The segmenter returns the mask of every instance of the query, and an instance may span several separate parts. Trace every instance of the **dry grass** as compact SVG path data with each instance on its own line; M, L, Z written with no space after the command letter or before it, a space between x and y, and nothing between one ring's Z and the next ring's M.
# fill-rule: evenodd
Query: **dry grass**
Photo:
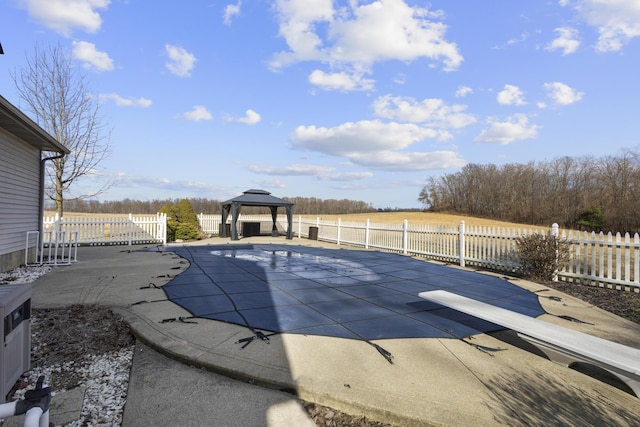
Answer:
M355 214L329 215L302 215L302 217L314 220L319 217L322 221L337 221L338 218L345 222L365 222L368 218L371 223L384 224L399 224L406 220L411 224L454 225L458 226L462 220L468 226L479 226L513 228L521 228L544 229L548 227L545 227L501 221L446 213L416 212L371 212L373 213ZM128 214L99 213L84 213L66 212L63 217L74 218L90 217L93 218L113 218L128 217ZM55 211L44 211L45 218L46 217L55 215Z
M405 219L411 224L455 225L459 225L463 220L467 226L482 226L512 228L527 228L540 229L544 227L509 222L445 213L417 212L375 212L373 213L338 215L321 215L317 216L307 215L302 216L306 218L315 218L320 217L321 220L330 221L336 221L339 217L342 221L353 222L365 222L368 218L372 223L387 224L395 224L402 223Z
M422 212L370 212L372 213L333 215L300 215L304 218L314 221L318 218L322 221L337 221L339 217L342 222L359 222L364 223L367 219L374 224L401 224L406 220L411 224L452 225L458 226L462 220L466 226L474 226L509 228L517 228L539 230L545 230L550 228L551 224L547 226L534 225L511 222L446 213ZM92 213L65 212L64 217L69 218L128 218L130 214ZM48 217L55 215L55 211L45 211L43 216ZM148 216L146 215L133 215L136 216Z
M102 213L85 213L65 212L63 216L65 218L128 218L129 214ZM44 217L51 217L55 216L55 211L48 211L44 210ZM147 214L150 215L156 215L154 214Z

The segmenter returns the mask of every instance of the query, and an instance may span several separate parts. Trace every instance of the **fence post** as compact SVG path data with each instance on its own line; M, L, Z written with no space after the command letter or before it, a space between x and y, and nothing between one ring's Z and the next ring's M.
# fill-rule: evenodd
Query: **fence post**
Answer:
M465 250L465 222L463 221L462 220L459 226L459 240L458 244L459 246L458 250L459 256L459 264L461 267L465 267L465 259L466 255Z
M408 220L405 219L403 223L403 254L407 254L408 246Z
M62 219L56 211L55 217L54 228L53 233L54 231L53 237L54 235L53 242L57 242L58 236L61 230L61 225ZM53 239L50 239L49 246L50 249L51 247L52 242L51 240Z
M365 248L368 249L369 247L369 242L370 224L370 219L368 219L366 220L365 233Z
M128 232L128 246L130 246L132 245L133 225L133 218L131 213L129 213L129 220L127 234Z
M156 229L157 234L159 234L155 237L162 240L163 245L166 245L166 221L167 217L166 213L159 212L155 215L157 215L157 225Z
M339 245L340 245L341 231L341 218L338 218L337 225L337 237L336 244Z
M553 275L552 281L557 282L558 280L558 273L559 253L558 248L556 245L555 258L555 267ZM557 223L553 223L552 226L551 234L555 241L559 238L559 226Z

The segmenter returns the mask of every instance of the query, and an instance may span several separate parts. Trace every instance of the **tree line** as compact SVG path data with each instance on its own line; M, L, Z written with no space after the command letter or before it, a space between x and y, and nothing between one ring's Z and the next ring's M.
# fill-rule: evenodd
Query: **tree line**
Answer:
M555 222L566 228L582 228L608 231L635 232L640 230L640 152L625 150L621 155L596 158L590 156L578 157L563 157L543 162L532 162L521 164L489 165L468 164L460 172L429 178L418 197L429 211L448 212L535 225L549 225Z
M87 213L142 214L154 214L161 211L162 207L166 205L176 205L183 199L171 199L137 200L126 198L118 201L107 201L80 199L68 199L64 201L64 207L67 212ZM365 202L345 199L340 200L299 197L283 197L284 200L294 203L294 213L300 215L319 215L364 213L376 211L371 204ZM196 213L213 214L220 214L223 206L221 201L204 198L187 198ZM242 213L249 214L270 214L270 210L265 207L242 207Z

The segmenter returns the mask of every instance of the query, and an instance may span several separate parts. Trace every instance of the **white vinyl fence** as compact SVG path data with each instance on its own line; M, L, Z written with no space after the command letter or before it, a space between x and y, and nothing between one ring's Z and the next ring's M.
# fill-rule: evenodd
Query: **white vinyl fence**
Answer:
M53 233L76 233L76 240L79 245L125 245L155 243L166 244L166 214L159 213L155 215L143 215L113 216L96 215L95 217L52 217L45 217L43 221L44 239L45 243L53 243Z
M591 233L559 229L557 225L544 229L521 229L480 226L467 226L462 221L458 226L402 223L398 224L380 224L365 222L324 221L320 219L299 216L294 224L294 233L299 239L312 237L332 243L394 252L472 267L483 268L510 273L516 272L520 264L516 241L518 237L538 233L550 233L570 243L570 259L568 265L557 273L559 280L640 292L640 235ZM34 238L39 239L40 257L67 262L75 259L75 248L79 245L145 244L150 243L166 244L166 214L148 216L136 215L107 217L99 214L94 217L44 218L43 236L27 236L27 246ZM221 215L199 215L198 217L202 231L212 236L220 234ZM261 234L271 234L272 220L270 215L240 215L238 229L242 230L242 222L260 222ZM288 228L286 216L277 217L276 226L283 236Z
M557 274L559 280L631 291L640 292L640 236L636 233L633 237L628 233L591 233L559 229L557 223L546 229L503 228L482 226L467 226L463 221L457 226L401 223L397 224L375 224L368 221L361 223L337 221L325 221L299 216L293 232L300 238L309 238L311 227L317 228L317 239L333 243L394 252L468 266L512 273L517 271L520 264L516 241L518 237L535 233L552 234L570 243L570 257L568 265ZM199 214L202 230L216 236L219 231L221 216ZM271 216L240 216L239 221L261 222L262 228L271 230ZM277 220L278 229L287 230L286 218L279 216Z
M119 215L109 216L103 215L75 217L61 217L57 215L43 218L43 224L42 233L35 231L28 231L26 237L25 264L29 265L30 252L29 248L35 248L35 255L33 261L37 264L68 264L77 260L77 249L79 245L120 245L147 244L151 243L166 244L167 217L163 212L155 215Z

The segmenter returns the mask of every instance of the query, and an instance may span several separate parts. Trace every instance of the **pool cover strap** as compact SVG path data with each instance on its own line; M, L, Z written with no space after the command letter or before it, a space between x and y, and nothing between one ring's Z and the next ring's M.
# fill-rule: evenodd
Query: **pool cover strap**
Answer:
M236 344L239 344L244 343L244 345L240 348L242 349L246 348L248 345L256 339L260 339L262 341L268 343L266 344L270 344L270 341L269 337L272 336L276 335L277 333L264 334L263 332L259 331L251 331L255 333L253 334L255 335L245 338L241 339L236 342Z

